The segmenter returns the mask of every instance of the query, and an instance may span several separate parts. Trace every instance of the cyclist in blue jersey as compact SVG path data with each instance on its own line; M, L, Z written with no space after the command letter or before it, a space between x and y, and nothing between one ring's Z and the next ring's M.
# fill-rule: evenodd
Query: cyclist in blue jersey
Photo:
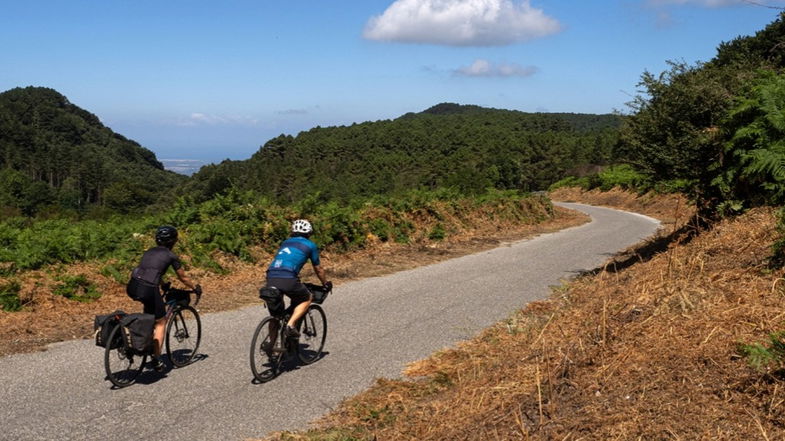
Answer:
M268 268L266 274L267 279L266 286L276 288L283 294L290 298L291 303L294 307L291 317L288 322L286 331L289 336L295 338L299 337L299 333L296 328L297 321L303 316L311 302L312 294L301 282L298 274L306 262L310 260L315 273L323 285L331 287L331 283L326 278L325 272L321 265L318 246L308 238L314 232L311 223L304 219L297 219L292 224L290 237L282 242L277 253ZM279 299L266 299L269 308L272 315L283 315L283 300Z

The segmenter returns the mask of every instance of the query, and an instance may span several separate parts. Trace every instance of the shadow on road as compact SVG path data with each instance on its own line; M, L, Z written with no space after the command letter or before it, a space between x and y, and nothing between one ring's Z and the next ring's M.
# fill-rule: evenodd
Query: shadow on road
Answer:
M688 243L693 239L701 232L711 227L702 220L695 218L680 228L667 235L659 235L623 252L608 255L613 258L603 265L592 270L576 271L572 271L579 276L592 275L596 275L602 272L608 272L615 273L627 268L637 263L644 262L651 260L654 256L667 250L671 244L677 243L682 245Z
M191 365L206 359L209 358L209 355L201 353L194 356L193 360L189 364L176 369L167 357L163 357L166 367L164 371L159 373L152 369L151 361L148 361L148 365L145 369L136 379L134 384L148 385L153 384L168 376L169 373L176 370L184 369ZM123 389L124 388L119 388L113 385L110 389L115 390Z
M278 372L276 373L276 377L284 373L297 371L302 367L307 366L300 362L296 355L287 355L287 357L282 363L279 368ZM322 352L320 356L310 364L314 364L318 362L323 359L331 353L324 351L326 352ZM265 382L260 381L254 377L251 381L251 384L264 384Z

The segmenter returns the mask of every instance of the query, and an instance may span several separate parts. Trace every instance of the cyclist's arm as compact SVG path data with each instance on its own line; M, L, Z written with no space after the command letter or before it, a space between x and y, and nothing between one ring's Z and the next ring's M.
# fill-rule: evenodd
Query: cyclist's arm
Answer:
M180 281L192 290L196 290L196 286L186 274L183 268L178 268L176 271L177 276Z
M325 272L323 268L319 265L313 265L313 267L314 271L319 279L322 283L323 285L327 285L327 280Z

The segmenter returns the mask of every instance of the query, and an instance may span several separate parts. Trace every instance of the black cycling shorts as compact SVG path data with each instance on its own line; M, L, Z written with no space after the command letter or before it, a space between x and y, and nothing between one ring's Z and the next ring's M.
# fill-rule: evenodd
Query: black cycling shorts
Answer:
M291 299L290 308L294 308L301 303L306 301L311 300L311 294L305 285L301 283L299 279L289 278L267 278L267 286L273 286L277 288L285 295Z
M153 314L156 320L166 316L166 307L158 286L145 283L132 277L127 286L127 292L128 296L137 301L141 302L144 306L143 312L147 314Z

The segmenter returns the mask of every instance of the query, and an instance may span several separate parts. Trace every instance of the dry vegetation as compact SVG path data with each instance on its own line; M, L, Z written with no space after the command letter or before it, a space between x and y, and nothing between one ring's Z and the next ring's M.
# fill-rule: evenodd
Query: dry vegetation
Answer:
M94 316L120 309L130 312L141 310L141 305L127 298L123 287L112 279L100 275L100 263L64 266L26 273L21 279L22 287L20 295L26 307L20 312L0 312L0 355L44 349L47 344L70 339L91 337ZM497 246L504 241L516 240L584 222L586 217L569 211L557 209L554 218L544 223L533 225L516 224L511 221L500 223L491 221L486 213L468 213L460 219L444 220L451 226L451 235L440 241L431 241L422 236L409 245L377 241L368 248L347 254L324 251L321 258L330 278L338 285L346 281L385 274L410 268L416 264L425 264ZM256 250L264 266L252 265L224 257L220 263L229 270L225 276L196 271L188 273L203 285L205 293L199 306L202 312L221 311L259 303L258 293L269 257ZM94 303L81 303L52 294L56 276L63 273L73 275L86 275L103 295ZM432 218L412 219L420 230L427 231ZM308 272L309 265L303 274L305 280L316 280Z
M738 344L763 340L769 332L783 328L783 271L770 272L765 265L776 230L772 209L757 209L736 219L728 220L688 241L676 241L652 258L620 271L597 271L553 292L551 300L533 303L475 338L410 366L403 380L380 379L370 390L348 400L318 423L319 428L308 432L273 434L274 439L341 440L487 440L491 439L560 440L772 440L785 438L785 386L781 372L756 373L737 353ZM622 208L678 219L678 198L665 205L651 197L638 198L618 192L607 194L573 192L561 198L607 205L621 203Z

